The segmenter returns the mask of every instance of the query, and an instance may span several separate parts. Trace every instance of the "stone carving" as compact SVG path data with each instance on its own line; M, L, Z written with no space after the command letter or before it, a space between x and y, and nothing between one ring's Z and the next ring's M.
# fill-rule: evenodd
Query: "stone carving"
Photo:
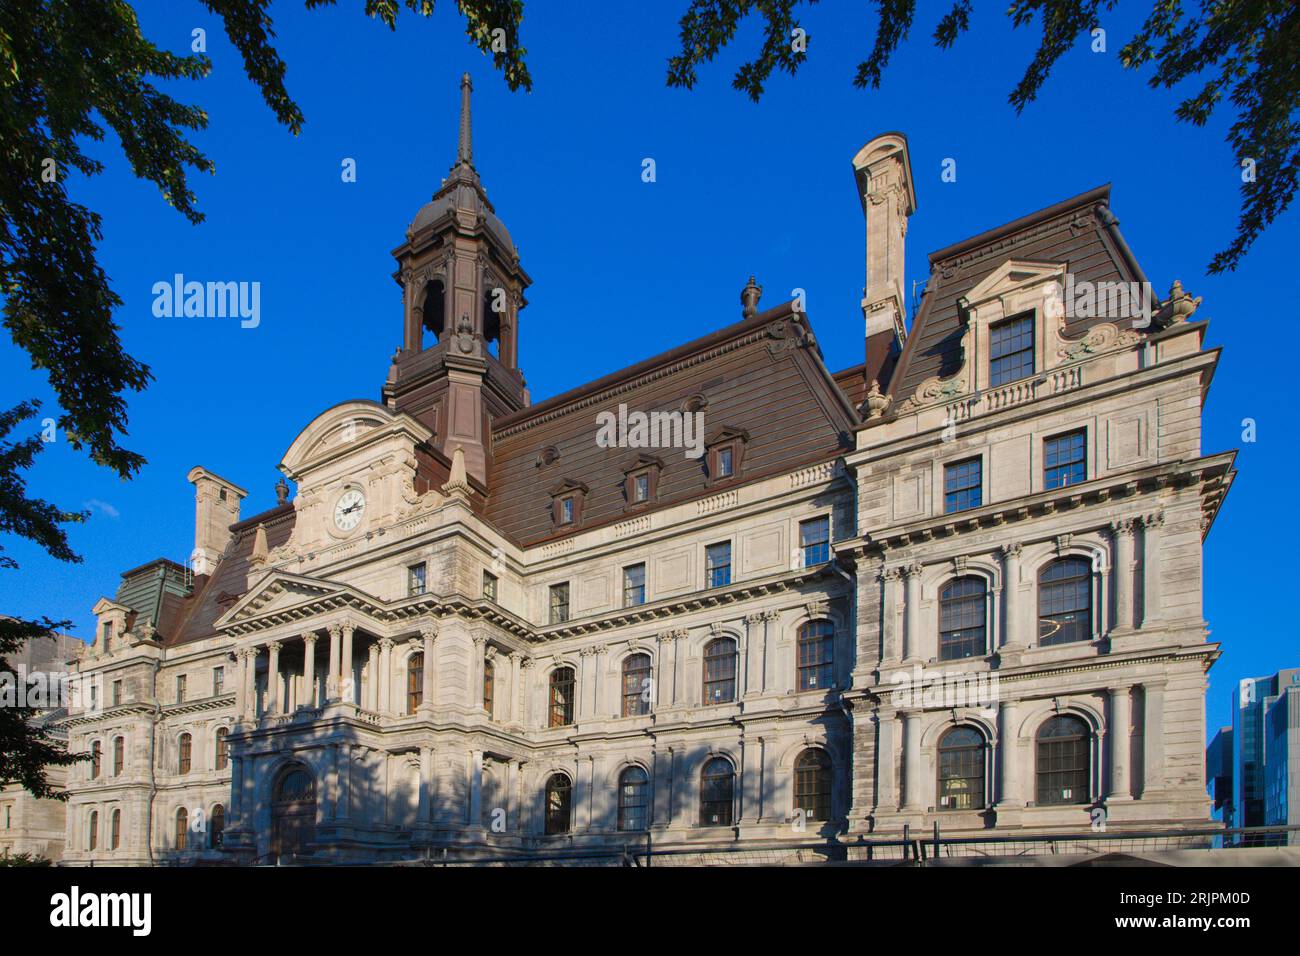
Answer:
M892 397L881 394L878 380L873 379L865 399L862 405L862 410L870 421L881 418L889 408L892 403Z

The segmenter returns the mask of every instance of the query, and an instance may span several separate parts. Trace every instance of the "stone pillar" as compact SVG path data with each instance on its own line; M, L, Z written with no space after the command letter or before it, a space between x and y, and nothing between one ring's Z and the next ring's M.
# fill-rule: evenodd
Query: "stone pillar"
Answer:
M898 662L901 658L901 637L898 632L899 584L901 572L898 567L884 568L880 576L883 592L881 655L882 663Z
M245 673L247 665L246 653L242 648L234 652L236 663L236 719L240 721L246 719L248 712L248 702L246 692L246 680Z
M521 673L519 703L519 723L525 727L532 727L532 709L531 705L532 681L532 672L536 661L530 657L525 657L520 661Z
M741 739L740 812L738 821L741 826L759 822L761 811L761 793L763 782L762 751L762 738L757 738L752 741Z
M470 753L469 769L470 773L469 788L469 818L468 823L470 827L482 827L482 782L484 753L480 750L475 750Z
M244 699L247 707L246 714L248 719L255 720L257 716L256 675L256 660L259 649L254 645L244 650L245 661L244 678Z
M470 697L469 704L472 710L482 711L482 702L485 668L486 637L476 634L472 639L472 650L470 674Z
M744 619L746 636L746 652L743 659L744 667L742 694L762 693L761 653L763 645L764 615L760 612L747 614Z
M522 716L519 704L521 683L521 665L523 658L523 654L516 651L509 654L511 680L510 678L507 720L514 724L522 723Z
M332 624L327 628L330 638L328 672L326 679L325 698L326 702L333 702L339 698L339 683L341 652L341 627L337 624Z
M921 777L921 747L920 736L921 728L920 713L914 711L904 713L904 794L903 809L908 810L922 810Z
M489 720L495 720L500 708L497 702L502 699L502 691L508 684L508 675L500 673L498 648L494 645L488 645L484 651L484 656L482 665L483 671L480 681L480 691L477 698L477 703L484 711ZM487 667L491 664L493 677L493 692L492 709L488 710L485 704L483 690L486 680Z
M432 711L436 705L435 694L435 645L438 634L438 629L436 625L430 623L422 626L420 630L422 645L423 663L420 711L427 713Z
M1113 578L1115 590L1115 629L1125 631L1132 629L1134 622L1134 602L1133 598L1134 572L1134 540L1133 535L1134 523L1132 519L1120 519L1109 524L1114 546L1113 563Z
M419 752L419 789L417 805L417 826L424 827L429 826L432 821L433 771L433 748L426 746L421 746Z
M269 654L268 663L267 698L267 712L272 715L278 715L282 713L282 698L280 686L279 657L282 645L280 641L272 641L267 645Z
M350 623L341 624L342 639L339 696L343 702L355 705L357 701L354 673L354 649L353 638L355 627Z
M607 646L603 644L596 644L593 649L594 656L592 662L593 674L592 703L591 716L597 717L602 715L601 709L603 696L602 687L605 677Z
M1144 708L1143 715L1143 777L1140 783L1140 792L1145 797L1149 792L1164 790L1165 784L1164 756L1165 752L1164 727L1165 682L1142 683Z
M1018 809L1025 806L1020 791L1017 737L1017 726L1018 720L1017 701L1002 701L999 708L998 719L998 793L996 805L998 809Z
M363 705L366 710L373 712L377 711L378 687L379 649L377 641L371 641L367 649L367 659L366 670L367 678L363 700Z
M1110 757L1110 791L1107 795L1107 802L1131 800L1130 767L1131 731L1131 686L1110 688L1110 723L1106 737L1109 743Z
M579 650L579 668L577 676L575 723L581 723L587 718L589 709L589 691L591 683L590 673L592 669L591 660L594 655L594 650L590 647L585 647Z
M899 804L898 784L896 771L897 761L897 740L898 722L896 714L888 712L876 715L877 746L876 751L878 788L876 795L876 804L879 809L886 811L895 810Z
M379 642L379 671L377 687L379 695L378 702L378 709L381 714L392 714L391 696L392 672L392 652L395 642L389 638L382 638Z
M914 563L904 568L905 582L905 619L903 649L903 660L918 659L920 652L920 627L921 578L922 566L918 563Z
M1159 555L1161 532L1166 515L1162 511L1143 516L1141 520L1143 531L1143 601L1141 625L1144 626L1159 619L1161 615L1160 557Z
M313 631L302 634L304 657L304 666L303 675L305 707L314 708L317 704L317 697L315 689L315 649L317 636Z
M1009 543L1001 548L999 552L1003 562L1003 639L1000 646L1011 648L1023 648L1026 644L1022 631L1023 610L1021 606L1020 591L1020 564L1022 549L1021 543Z
M675 632L667 632L656 636L659 645L657 685L656 690L656 709L668 708L674 704L673 687L673 681Z

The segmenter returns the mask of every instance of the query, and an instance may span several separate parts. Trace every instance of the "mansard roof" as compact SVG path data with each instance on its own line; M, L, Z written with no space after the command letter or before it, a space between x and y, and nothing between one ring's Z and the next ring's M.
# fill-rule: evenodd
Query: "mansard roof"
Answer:
M1118 231L1118 223L1109 210L1110 185L1104 185L929 254L931 274L904 348L887 386L896 403L913 395L919 385L933 376L947 377L956 373L962 365L961 342L963 331L958 301L1010 260L1064 264L1077 281L1143 282L1145 277ZM1067 319L1066 334L1074 338L1100 322L1111 322L1123 329L1132 326L1130 320L1094 317Z
M702 443L724 425L749 433L742 473L729 480L739 484L834 457L844 449L844 437L859 422L854 409L824 365L807 317L791 301L494 422L486 518L523 546L622 519L627 512L625 480L628 459L641 449L663 461L653 508L716 492L723 483L708 480L704 458L687 457L685 448L602 447L597 444L598 414L618 414L620 404L630 412L684 413L689 399L704 397ZM553 525L550 490L565 477L579 477L589 488L579 526L556 530ZM539 454L550 446L559 454L549 463Z

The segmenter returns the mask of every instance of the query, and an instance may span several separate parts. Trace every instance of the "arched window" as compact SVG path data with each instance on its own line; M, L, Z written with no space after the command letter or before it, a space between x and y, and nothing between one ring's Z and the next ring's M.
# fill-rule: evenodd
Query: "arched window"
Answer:
M315 797L313 776L301 765L294 765L285 771L280 779L276 788L275 802L279 804L299 803L313 801Z
M121 809L114 809L111 814L110 819L110 850L116 850L120 848L121 838Z
M824 749L810 748L801 753L795 762L794 775L794 806L807 820L826 821L831 817L832 762Z
M798 639L798 690L829 689L833 682L832 660L833 656L834 628L830 621L820 620L806 623L800 629Z
M559 667L552 671L549 680L549 706L548 727L558 727L572 724L574 715L575 687L575 670L570 667Z
M178 772L181 774L189 774L192 764L192 738L190 733L182 733L178 740Z
M415 714L422 703L424 660L424 654L416 652L407 659L407 714Z
M549 835L569 833L570 827L572 786L569 777L557 772L548 779L545 790L545 833Z
M188 811L184 808L179 808L176 814L175 827L175 849L180 850L185 850L188 846L189 820Z
M622 665L622 715L626 717L644 715L650 712L651 678L651 659L648 654L638 653L625 658Z
M806 819L817 819L821 822L831 818L831 754L818 747L811 747L803 752L794 763L794 808Z
M1088 803L1089 797L1091 735L1087 723L1079 717L1067 714L1056 716L1045 722L1038 732L1036 744L1036 800L1039 805L1054 805Z
M89 821L88 850L93 851L98 848L98 831L99 815L97 811L90 811Z
M618 812L618 829L624 831L642 831L648 829L649 791L647 772L639 766L630 766L619 775Z
M939 808L945 810L963 810L980 809L985 806L985 792L986 745L984 736L974 727L960 726L948 730L941 739L939 746L937 791Z
M209 840L211 848L218 849L223 845L225 817L224 805L216 804L212 809L209 819Z
M700 826L732 826L734 795L734 769L730 761L723 757L714 757L707 762L701 772L700 805Z
M125 745L124 737L118 735L113 742L113 772L114 776L120 775L124 767Z
M215 770L223 770L227 767L229 758L229 745L228 741L229 729L225 727L221 727L216 730L215 739Z
M944 661L983 656L988 653L986 630L987 585L984 579L973 575L956 579L943 586L940 597L940 660Z
M483 706L489 718L492 718L494 710L494 663L490 660L485 660L483 674Z
M91 766L91 775L92 779L100 777L102 767L102 742L96 739L92 744L91 753L92 757Z
M1039 645L1047 646L1090 640L1092 635L1092 587L1090 562L1081 558L1069 557L1053 561L1039 574Z
M423 322L421 349L427 349L435 345L442 338L444 327L445 289L443 282L435 279L425 284L422 302Z
M733 701L736 696L736 679L738 655L736 642L729 638L716 638L706 645L704 655L703 704L717 704Z

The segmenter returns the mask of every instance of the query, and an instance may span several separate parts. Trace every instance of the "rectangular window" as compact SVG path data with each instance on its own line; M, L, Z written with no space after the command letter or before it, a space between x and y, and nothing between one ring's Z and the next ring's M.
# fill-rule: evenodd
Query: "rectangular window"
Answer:
M425 593L426 587L426 565L422 563L408 567L408 596L421 595Z
M575 504L573 496L561 499L560 506L560 524L565 525L572 524L574 520Z
M717 477L722 478L729 477L733 474L734 468L734 453L732 447L725 447L717 450Z
M640 503L649 500L649 474L642 473L633 477L633 499L634 503Z
M569 621L569 583L563 583L550 586L549 622L553 625Z
M483 597L489 600L496 601L498 593L498 578L490 572L483 571Z
M1046 439L1044 443L1044 487L1048 490L1064 487L1085 481L1087 477L1086 460L1086 429L1080 429L1072 432Z
M113 621L105 621L102 629L103 637L103 648L105 652L109 651L113 632Z
M1028 377L1034 373L1034 317L1030 315L1000 322L990 327L990 385L997 386Z
M709 545L706 550L707 587L714 588L729 585L731 581L731 545L729 541L716 544Z
M178 675L176 678L176 703L184 703L186 696L187 675Z
M122 684L121 680L116 680L112 682L112 706L119 706L122 702Z
M979 507L982 503L982 461L978 458L946 465L944 469L944 513L951 513Z
M799 527L800 545L802 551L803 567L814 567L830 560L830 524L829 515L816 518L801 522Z
M646 599L645 581L646 565L642 563L624 568L624 607L630 607L644 604Z
M213 668L213 696L221 696L224 692L224 667L220 667Z

